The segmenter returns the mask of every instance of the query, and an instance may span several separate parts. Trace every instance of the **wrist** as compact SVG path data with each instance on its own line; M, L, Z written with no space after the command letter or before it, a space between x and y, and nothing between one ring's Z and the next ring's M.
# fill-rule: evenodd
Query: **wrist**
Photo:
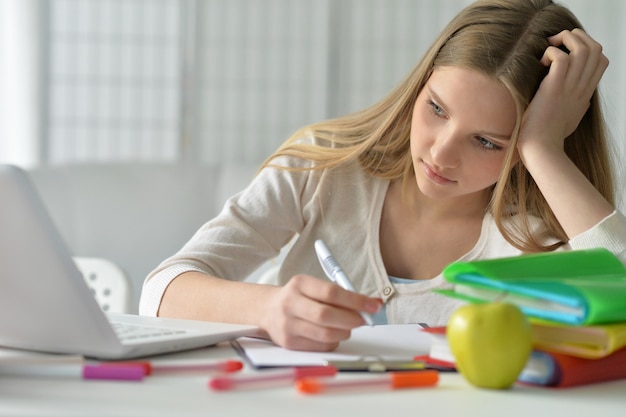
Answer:
M530 170L530 166L535 164L562 158L563 157L567 158L564 148L563 142L558 143L547 141L525 141L519 140L517 150L522 163Z

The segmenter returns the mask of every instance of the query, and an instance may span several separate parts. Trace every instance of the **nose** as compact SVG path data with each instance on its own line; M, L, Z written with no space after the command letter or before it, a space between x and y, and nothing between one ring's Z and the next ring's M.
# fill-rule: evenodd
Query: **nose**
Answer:
M431 147L431 154L432 162L437 166L443 168L455 168L460 158L460 146L459 135L451 128L442 131L436 138Z

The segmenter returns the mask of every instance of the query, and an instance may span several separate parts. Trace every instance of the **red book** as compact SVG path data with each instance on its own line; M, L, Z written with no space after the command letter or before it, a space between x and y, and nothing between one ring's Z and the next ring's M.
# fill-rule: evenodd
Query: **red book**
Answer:
M577 357L554 352L536 351L532 354L541 354L545 355L544 359L553 365L553 371L547 376L545 382L541 383L530 381L518 380L521 382L552 387L568 387L616 380L626 378L626 348L623 348L613 353L600 359L590 359Z

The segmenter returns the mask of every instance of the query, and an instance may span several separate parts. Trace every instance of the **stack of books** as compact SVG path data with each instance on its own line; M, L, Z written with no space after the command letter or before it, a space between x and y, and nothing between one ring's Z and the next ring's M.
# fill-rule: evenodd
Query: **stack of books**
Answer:
M626 269L619 259L607 250L600 249L522 255L518 257L453 263L444 269L444 277L454 285L454 289L438 291L442 294L475 303L493 301L509 302L518 306L530 320L533 332L534 350L525 368L520 375L519 382L549 387L567 387L626 378ZM447 345L444 328L431 328L433 342L429 359L450 366L454 366L454 358Z

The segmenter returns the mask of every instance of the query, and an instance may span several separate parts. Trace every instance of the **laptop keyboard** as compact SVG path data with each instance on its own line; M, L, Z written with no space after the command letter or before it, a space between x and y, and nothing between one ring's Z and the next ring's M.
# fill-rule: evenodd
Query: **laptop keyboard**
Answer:
M179 329L171 329L156 327L145 326L122 323L112 323L113 328L117 335L121 341L127 341L131 340L170 336L187 333L187 331Z

